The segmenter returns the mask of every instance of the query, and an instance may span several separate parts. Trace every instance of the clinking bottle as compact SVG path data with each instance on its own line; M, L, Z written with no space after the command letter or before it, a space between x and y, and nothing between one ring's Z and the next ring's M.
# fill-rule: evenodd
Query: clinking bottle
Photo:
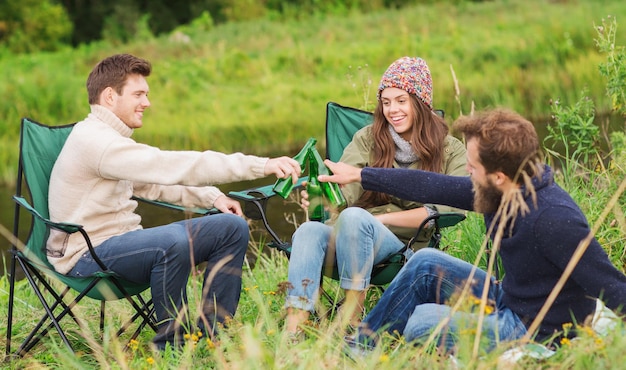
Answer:
M324 163L321 156L315 147L310 148L309 161L309 181L310 183L313 171L312 168L316 168L316 174L315 179L319 184L325 197L327 198L332 206L338 208L342 207L346 205L346 201L337 183L324 182L320 183L317 179L317 175L332 175L332 173Z
M293 189L294 185L293 180L291 176L287 178L277 180L273 187L273 191L280 195L283 199L287 199L287 198ZM317 141L314 137L310 137L306 143L297 155L292 158L299 163L302 172L304 172L307 159L310 148L314 148Z
M309 151L309 168L308 170L309 174L306 188L308 195L309 206L308 207L308 219L314 221L325 221L326 217L324 205L324 195L321 184L318 180L318 166L312 158L312 150L316 149L314 148Z

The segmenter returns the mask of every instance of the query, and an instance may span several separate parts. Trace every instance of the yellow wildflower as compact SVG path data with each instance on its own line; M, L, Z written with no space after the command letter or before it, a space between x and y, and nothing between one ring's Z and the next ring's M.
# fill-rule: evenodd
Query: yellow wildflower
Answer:
M133 339L131 339L128 345L129 348L134 351L138 349L139 342L137 340Z

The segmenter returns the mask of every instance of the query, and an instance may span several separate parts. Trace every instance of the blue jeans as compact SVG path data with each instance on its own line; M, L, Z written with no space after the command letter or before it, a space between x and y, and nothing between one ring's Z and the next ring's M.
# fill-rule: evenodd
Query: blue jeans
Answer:
M292 307L313 312L319 295L322 270L332 271L333 266L337 266L340 279L340 286L344 289L357 290L361 291L368 287L373 266L404 247L404 243L396 237L393 233L366 210L356 207L349 207L342 211L333 226L313 221L305 222L294 232L288 271L288 279L290 283L285 307Z
M159 326L159 331L153 341L160 348L164 348L166 343L176 344L183 329L174 319L183 305L187 303L186 290L187 282L193 266L207 261L203 293L203 316L198 324L205 334L212 335L215 323L223 323L226 318L234 316L240 296L242 267L249 239L249 230L246 221L241 217L231 214L218 214L185 220L161 226L129 232L110 238L95 248L96 254L110 270L115 272L123 278L138 283L149 283ZM87 251L68 274L70 276L87 276L101 269Z
M451 319L440 334L438 344L449 350L453 348L458 333L466 329L476 328L478 316L478 308L473 312L465 310L452 313L449 300L454 295L461 291L473 267L472 265L433 248L424 248L415 253L394 279L377 304L360 324L357 340L361 343L376 344L376 335L381 329L391 333L395 331L404 336L407 342L416 341L425 341L430 335L433 329L445 318ZM494 311L484 317L482 332L488 349L492 349L498 342L519 339L527 332L523 322L516 314L502 304L502 289L495 284L495 280L491 278L488 295L488 300L494 304ZM487 275L485 271L476 269L471 286L471 293L480 299Z

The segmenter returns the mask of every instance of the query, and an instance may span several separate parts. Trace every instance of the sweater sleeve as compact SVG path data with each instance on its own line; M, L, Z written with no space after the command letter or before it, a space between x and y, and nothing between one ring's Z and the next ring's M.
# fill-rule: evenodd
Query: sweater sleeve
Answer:
M212 208L216 199L224 193L217 188L212 186L198 187L194 187L178 185L155 185L151 184L135 183L133 187L133 194L139 197L152 200L157 200L188 207Z
M364 189L383 192L405 199L425 203L431 203L445 205L465 210L473 210L473 197L472 184L470 178L465 176L452 176L419 170L388 168L381 168L365 167L361 173L361 183Z
M254 179L264 177L264 167L268 159L239 153L227 154L211 151L198 152L194 151L166 151L147 145L138 143L129 138L118 137L115 141L111 141L101 152L97 170L101 177L112 180L126 180L137 182L166 185L172 185L176 184L192 186L202 186Z
M443 165L443 173L447 175L456 176L468 176L466 168L466 149L464 144L461 141L449 135L446 139L446 143L444 147L445 155L445 161ZM439 212L461 212L461 209L440 204L436 204L437 208Z

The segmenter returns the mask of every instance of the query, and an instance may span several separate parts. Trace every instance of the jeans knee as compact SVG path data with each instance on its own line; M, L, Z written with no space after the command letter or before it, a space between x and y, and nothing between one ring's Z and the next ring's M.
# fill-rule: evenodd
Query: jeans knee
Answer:
M413 269L430 270L430 267L443 265L439 261L441 260L443 252L433 248L423 248L416 251L407 262L407 267Z
M296 253L300 254L305 253L315 255L325 255L331 236L331 229L329 226L317 221L309 221L304 223L294 232L292 240L292 253Z
M348 207L341 212L338 217L336 223L336 228L340 230L351 230L358 229L364 224L370 224L373 216L366 210L362 208L358 207Z

